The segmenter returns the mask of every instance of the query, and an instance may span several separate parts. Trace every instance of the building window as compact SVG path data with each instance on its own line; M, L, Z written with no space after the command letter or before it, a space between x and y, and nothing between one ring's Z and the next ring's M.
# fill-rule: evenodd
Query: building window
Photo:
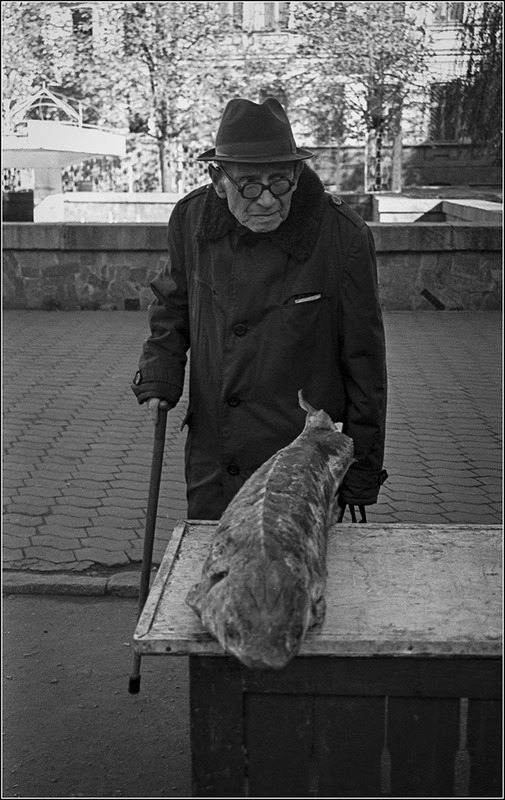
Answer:
M462 22L464 15L464 2L438 2L433 4L433 22L441 24L450 24Z
M233 20L236 25L250 31L271 31L288 29L289 21L289 2L235 2L222 4L226 7L226 12L229 16L233 15Z

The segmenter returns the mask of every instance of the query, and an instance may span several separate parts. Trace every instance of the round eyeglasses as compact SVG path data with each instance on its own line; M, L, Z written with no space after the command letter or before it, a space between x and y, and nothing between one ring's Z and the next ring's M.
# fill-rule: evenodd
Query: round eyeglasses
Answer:
M295 181L285 177L281 178L277 178L269 184L265 185L258 181L250 181L241 186L236 182L223 166L220 164L214 168L220 169L228 178L233 184L244 199L258 199L267 188L273 196L276 197L286 194L295 186Z

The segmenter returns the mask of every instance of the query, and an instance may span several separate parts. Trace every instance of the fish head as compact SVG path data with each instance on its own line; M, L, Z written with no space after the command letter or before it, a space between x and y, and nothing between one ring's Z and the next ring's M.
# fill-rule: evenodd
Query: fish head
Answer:
M274 560L269 563L257 563L248 570L241 569L235 578L232 570L213 586L207 597L202 621L219 641L224 650L232 654L250 669L282 669L297 654L311 620L311 599L302 576L294 574L292 568L282 561Z

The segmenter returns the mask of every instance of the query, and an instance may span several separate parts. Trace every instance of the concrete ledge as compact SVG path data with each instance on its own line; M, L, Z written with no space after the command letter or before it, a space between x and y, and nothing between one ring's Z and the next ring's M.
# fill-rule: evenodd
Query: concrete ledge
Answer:
M7 570L3 572L2 580L3 588L3 594L43 594L75 596L111 596L136 598L139 594L140 575L136 572L128 573L120 573L110 576L88 576L68 574L42 574Z
M489 201L483 200L452 199L443 201L442 206L443 212L448 222L455 220L480 224L485 223L491 223L497 225L502 225L503 210L503 206Z
M89 224L71 223L3 223L3 251L13 250L70 251L167 251L167 223L138 224L134 223L111 224L106 222Z
M140 223L108 224L62 224L3 223L3 251L27 250L80 251L144 251L165 253L167 248L167 226L163 223L144 224ZM377 252L415 250L467 250L472 249L501 250L501 227L498 223L476 224L461 222L449 223L413 222L409 223L369 223L375 239Z
M502 235L501 226L494 224L481 225L464 223L446 223L417 222L413 223L368 223L373 233L378 256L386 252L469 251L501 251L502 245Z

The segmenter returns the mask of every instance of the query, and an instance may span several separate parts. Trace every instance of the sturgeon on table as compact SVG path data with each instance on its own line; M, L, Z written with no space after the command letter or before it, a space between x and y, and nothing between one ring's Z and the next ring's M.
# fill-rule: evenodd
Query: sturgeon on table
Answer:
M335 509L338 489L353 459L353 440L341 433L325 411L312 408L299 392L299 403L307 413L304 430L290 445L280 450L260 467L241 488L222 515L214 534L209 554L203 565L201 580L189 592L186 601L199 616L203 624L227 652L234 654L247 668L283 668L298 653L307 629L323 620L325 611L324 590L326 578L327 532Z

